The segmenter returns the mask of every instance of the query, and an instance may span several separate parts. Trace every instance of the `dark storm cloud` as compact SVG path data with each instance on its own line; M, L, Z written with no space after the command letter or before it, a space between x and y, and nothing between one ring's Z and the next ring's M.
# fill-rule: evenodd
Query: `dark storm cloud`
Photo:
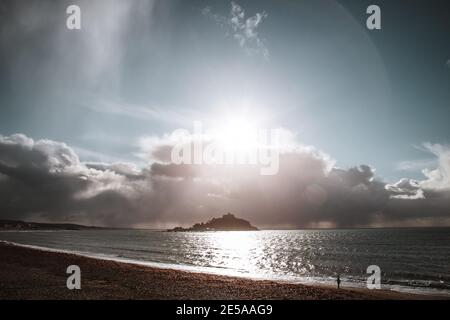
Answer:
M162 164L158 163L153 163L151 166L151 171L153 175L158 176L163 176L175 178L185 178L198 176L197 175L195 166L189 165Z
M35 141L23 135L13 135L8 137L0 136L0 173L2 177L0 181L0 198L2 218L14 218L43 217L50 220L63 220L76 218L83 221L113 224L133 221L133 217L127 217L123 214L133 208L133 204L129 200L136 188L127 186L128 177L122 173L117 173L111 170L105 170L92 169L81 163L73 150L64 144L48 140Z
M391 222L424 219L449 219L450 205L450 193L443 175L449 162L445 149L440 150L441 166L430 172L427 180L416 182L405 179L389 186L377 179L372 168L364 165L347 169L336 168L326 155L311 148L301 148L280 154L280 172L275 176L261 176L254 167L215 167L153 163L149 169L139 169L130 164L82 163L71 148L65 144L49 140L34 140L20 134L9 136L0 136L0 205L1 218L18 219L33 219L55 221L73 221L110 226L152 225L163 226L176 223L187 224L229 211L250 219L259 225L276 227L355 226L378 224L387 225ZM419 189L424 191L422 197L414 197Z

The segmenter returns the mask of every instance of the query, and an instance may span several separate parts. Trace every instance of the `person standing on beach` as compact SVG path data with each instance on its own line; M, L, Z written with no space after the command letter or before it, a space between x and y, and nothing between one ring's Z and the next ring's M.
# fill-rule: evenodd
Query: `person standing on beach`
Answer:
M337 288L340 289L340 285L341 281L340 278L340 274L338 274L337 277Z

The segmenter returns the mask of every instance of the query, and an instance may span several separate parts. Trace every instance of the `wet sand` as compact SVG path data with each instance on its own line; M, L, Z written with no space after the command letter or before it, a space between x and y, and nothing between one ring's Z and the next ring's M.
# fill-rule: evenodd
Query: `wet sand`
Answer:
M387 299L430 299L443 297L435 297L401 293L383 290L353 289L339 289L323 286L318 286L282 283L271 281L264 281L156 268L131 264L85 257L73 254L50 252L7 244L0 242L0 299L227 299L247 299L251 300L278 299ZM67 275L66 268L70 265L78 265L81 269L81 290L69 290L66 286Z

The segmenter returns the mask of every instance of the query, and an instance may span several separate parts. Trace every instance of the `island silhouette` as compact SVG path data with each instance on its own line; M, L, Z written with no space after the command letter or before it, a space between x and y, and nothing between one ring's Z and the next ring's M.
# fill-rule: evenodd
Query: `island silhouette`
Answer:
M201 231L255 231L259 229L251 225L249 221L235 217L232 213L228 213L219 218L214 218L210 220L205 223L195 223L192 227L188 228L177 227L172 229L166 231L173 232Z

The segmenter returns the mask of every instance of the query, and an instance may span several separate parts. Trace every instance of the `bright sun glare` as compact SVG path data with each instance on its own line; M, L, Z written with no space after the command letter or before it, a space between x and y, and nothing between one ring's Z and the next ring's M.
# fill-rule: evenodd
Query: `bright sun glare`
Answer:
M216 116L214 120L211 123L210 131L209 132L214 141L216 141L227 154L243 155L250 150L256 149L261 144L259 134L260 129L258 126L259 119L262 115L258 115L253 112L241 112L240 114L236 114L224 113ZM246 106L241 109L249 111L250 107Z
M258 141L258 132L256 126L245 118L231 118L227 119L224 119L215 131L214 136L217 140L223 147L226 151L244 151L251 148L256 148Z

